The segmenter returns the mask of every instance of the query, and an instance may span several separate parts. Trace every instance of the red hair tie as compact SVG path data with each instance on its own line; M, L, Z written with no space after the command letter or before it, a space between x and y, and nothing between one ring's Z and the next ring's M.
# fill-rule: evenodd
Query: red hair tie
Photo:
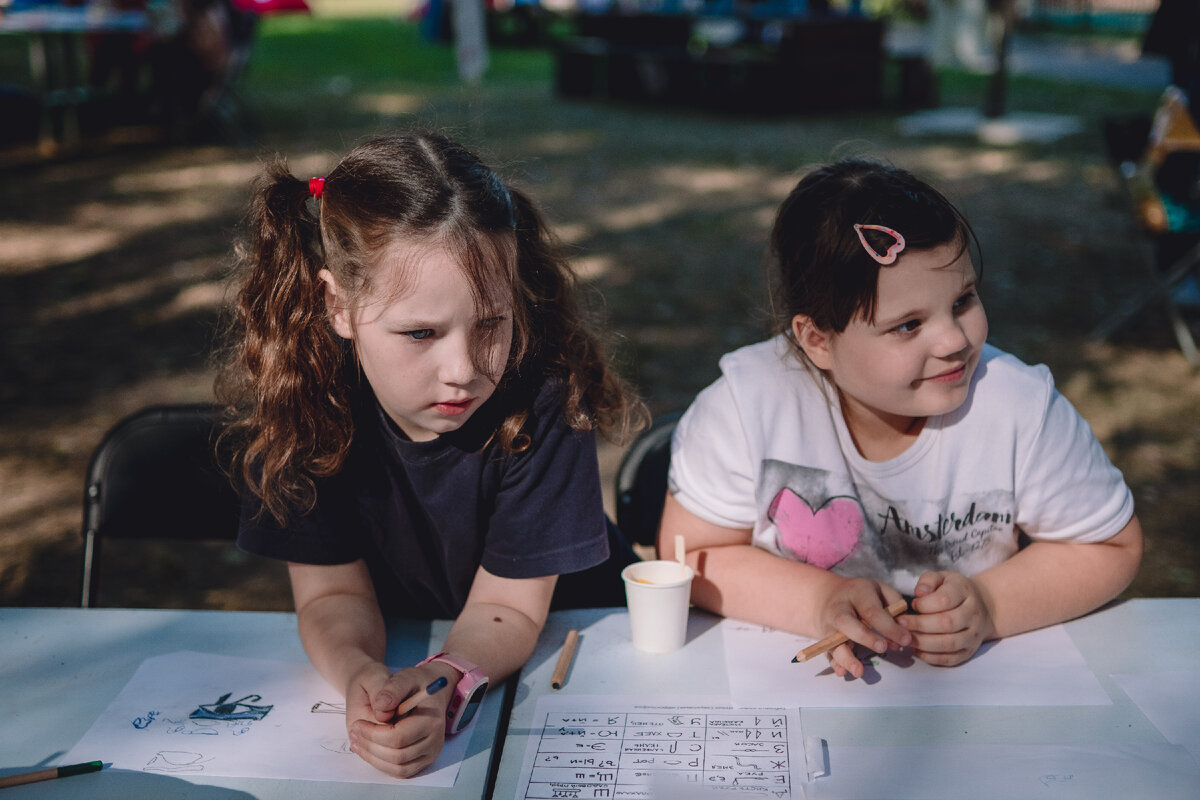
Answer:
M310 195L315 199L319 200L323 192L325 181L325 176L315 177L309 179L308 184Z

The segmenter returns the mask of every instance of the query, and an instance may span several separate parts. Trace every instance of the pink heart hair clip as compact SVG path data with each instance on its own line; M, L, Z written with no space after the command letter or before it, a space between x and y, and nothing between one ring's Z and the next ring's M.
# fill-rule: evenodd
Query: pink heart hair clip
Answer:
M885 226L869 224L854 224L855 231L863 247L872 258L881 265L890 265L896 261L899 253L905 248L905 239L901 234L894 230ZM867 240L863 232L864 229L878 231L894 238L894 243L889 246L884 254L880 254Z

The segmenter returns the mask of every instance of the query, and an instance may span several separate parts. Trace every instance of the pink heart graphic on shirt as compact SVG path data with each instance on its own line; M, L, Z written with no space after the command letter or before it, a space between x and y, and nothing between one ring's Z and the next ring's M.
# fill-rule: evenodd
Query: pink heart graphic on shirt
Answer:
M814 511L807 502L786 486L778 492L768 511L768 517L778 528L781 545L799 560L824 569L832 568L853 553L859 542L864 525L864 514L858 501L850 497L832 497Z

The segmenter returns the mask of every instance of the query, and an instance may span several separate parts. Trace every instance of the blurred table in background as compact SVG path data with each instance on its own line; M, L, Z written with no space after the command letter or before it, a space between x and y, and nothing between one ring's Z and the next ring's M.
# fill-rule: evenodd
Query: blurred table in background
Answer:
M733 112L766 113L818 112L839 109L881 107L884 97L884 23L854 14L741 15L729 14L697 16L684 13L579 13L572 17L576 32L556 48L556 89L563 97L629 100Z
M101 2L74 6L42 4L22 5L5 10L0 19L0 35L22 37L27 44L31 87L40 110L38 146L43 153L53 152L56 148L75 149L80 142L79 108L89 97L88 65L82 42L85 36L97 34L136 34L151 31L149 18L144 11L117 9Z

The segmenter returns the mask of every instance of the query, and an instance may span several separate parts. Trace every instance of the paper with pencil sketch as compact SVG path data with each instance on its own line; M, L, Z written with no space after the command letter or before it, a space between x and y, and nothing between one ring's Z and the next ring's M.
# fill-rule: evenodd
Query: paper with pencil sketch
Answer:
M469 731L449 739L433 766L415 778L400 780L385 775L348 750L343 700L308 663L273 661L184 651L148 658L66 758L90 759L99 754L116 769L160 773L182 778L243 777L453 787L470 738Z
M824 656L793 664L793 656L816 640L727 618L718 625L724 639L731 697L736 706L762 706L769 700L779 705L809 707L847 707L989 705L1022 706L1061 705L1106 705L1112 702L1061 624L984 645L970 661L954 667L936 667L910 657L905 650L867 658L864 678L849 680L836 677Z

